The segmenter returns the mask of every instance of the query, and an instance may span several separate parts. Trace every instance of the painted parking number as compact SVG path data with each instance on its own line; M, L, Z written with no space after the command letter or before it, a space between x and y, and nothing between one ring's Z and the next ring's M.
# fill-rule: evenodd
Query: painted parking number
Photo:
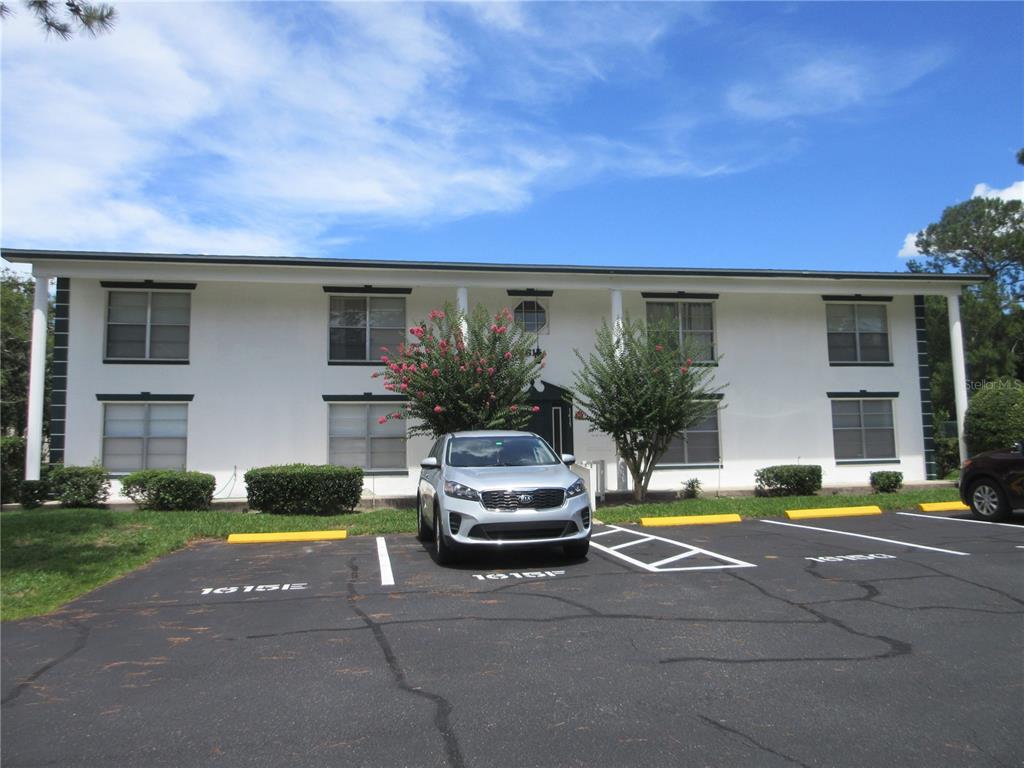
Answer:
M511 578L518 579L529 579L548 578L565 575L565 570L557 570L555 571L538 571L516 572L501 573L473 574L473 578L483 581L486 580L503 580Z
M212 588L208 587L201 590L201 595L219 594L232 594L240 591L244 593L253 592L263 592L303 590L308 588L308 583L288 583L284 584L269 584L222 587Z

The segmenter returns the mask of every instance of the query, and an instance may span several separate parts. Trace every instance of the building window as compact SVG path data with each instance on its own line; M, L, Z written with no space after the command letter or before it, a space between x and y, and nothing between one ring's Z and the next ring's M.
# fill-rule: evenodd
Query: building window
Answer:
M396 403L381 404L369 403L348 403L329 405L329 464L341 466L356 466L368 470L406 470L406 428L404 419L386 419L383 424L379 421L387 415L396 411Z
M105 358L115 360L161 360L174 361L189 360L190 294L181 292L109 291Z
M187 417L187 405L182 403L105 403L104 407L103 466L113 473L125 473L143 469L186 469Z
M716 411L694 426L678 435L672 440L659 462L659 466L668 465L721 465L719 422L717 408Z
M835 457L837 461L850 461L876 459L896 459L895 436L892 399L834 399L831 401Z
M393 355L405 338L405 297L347 296L330 296L329 361L377 361L385 353L382 348L387 347Z
M531 299L522 301L515 307L514 314L515 322L525 331L532 333L540 333L547 329L548 318L546 309L540 301Z
M715 357L714 326L713 307L711 302L647 302L646 309L648 326L678 329L678 333L672 333L666 338L666 342L678 346L698 362L713 362Z
M833 363L853 363L890 362L890 357L886 306L879 304L830 304L826 305L829 359Z

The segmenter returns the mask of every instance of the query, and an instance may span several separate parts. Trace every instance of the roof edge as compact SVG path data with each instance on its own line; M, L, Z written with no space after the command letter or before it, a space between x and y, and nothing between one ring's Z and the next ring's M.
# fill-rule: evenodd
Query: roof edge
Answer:
M35 263L39 261L88 261L118 263L153 263L206 264L232 266L269 266L368 269L401 269L460 272L498 272L609 275L720 277L732 278L751 277L759 278L940 281L969 284L981 283L990 279L985 275L951 273L871 272L816 270L679 267L651 267L595 266L555 264L527 264L319 258L303 257L265 257L222 255L58 250L37 249L0 248L0 256L14 263Z

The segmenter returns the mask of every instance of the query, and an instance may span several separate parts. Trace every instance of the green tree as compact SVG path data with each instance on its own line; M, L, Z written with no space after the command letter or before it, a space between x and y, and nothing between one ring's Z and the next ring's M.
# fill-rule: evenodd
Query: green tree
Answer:
M23 435L26 429L30 339L33 296L33 282L5 269L0 277L0 420L4 434Z
M392 418L414 418L409 434L428 434L436 437L450 432L480 429L523 429L533 410L527 401L531 383L539 377L546 361L533 353L538 339L515 324L508 308L493 316L479 304L467 318L447 304L443 309L430 311L428 320L408 329L417 341L387 352L382 358L387 366L383 373L385 389L408 397L407 405L381 420Z
M577 349L576 354L581 364L575 375L575 395L592 431L600 431L611 436L633 479L633 498L639 502L646 500L648 486L655 466L675 436L709 416L717 407L716 396L722 387L711 387L712 366L692 366L692 360L666 339L675 338L675 333L659 327L649 328L645 323L624 318L617 336L606 323L597 330L595 348L585 358Z
M998 296L1004 307L1024 302L1024 207L1020 201L976 197L945 209L939 222L930 224L916 236L916 248L928 259L923 262L912 260L908 265L911 271L938 272L963 272L989 275L1000 287Z
M5 435L24 435L27 427L27 406L29 382L30 345L34 283L32 279L5 269L0 272L0 430ZM49 410L53 336L53 309L52 302L48 314L47 345L43 426L43 435L49 435Z
M985 451L1009 448L1024 437L1024 386L1021 382L1008 378L986 383L971 399L965 422L965 436L972 455Z
M48 36L52 34L65 40L70 39L75 32L88 34L94 36L111 31L117 19L117 11L112 5L105 3L92 3L69 0L59 4L50 0L26 0L25 5L36 18ZM5 2L0 2L0 19L9 16L12 12L11 6Z
M1002 377L1024 378L1024 219L1021 202L986 198L973 198L945 210L939 220L918 233L916 244L924 258L908 262L909 271L938 273L957 272L984 274L991 278L987 283L965 289L961 298L961 311L967 369L972 390ZM926 302L926 319L931 368L931 397L935 414L954 414L955 408L946 301L940 297L927 297ZM941 455L946 458L939 470L943 474L954 467L948 462L955 462L954 451L944 450ZM1019 152L1017 161L1024 161Z

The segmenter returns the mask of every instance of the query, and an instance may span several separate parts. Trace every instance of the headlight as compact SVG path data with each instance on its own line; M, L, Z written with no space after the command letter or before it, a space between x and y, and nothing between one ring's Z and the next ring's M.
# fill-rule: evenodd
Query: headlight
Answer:
M570 498L578 496L586 492L584 484L582 480L578 478L566 491L566 495Z
M480 497L478 492L472 488L453 481L446 481L444 484L444 493L448 496L461 499L473 501L479 501Z

